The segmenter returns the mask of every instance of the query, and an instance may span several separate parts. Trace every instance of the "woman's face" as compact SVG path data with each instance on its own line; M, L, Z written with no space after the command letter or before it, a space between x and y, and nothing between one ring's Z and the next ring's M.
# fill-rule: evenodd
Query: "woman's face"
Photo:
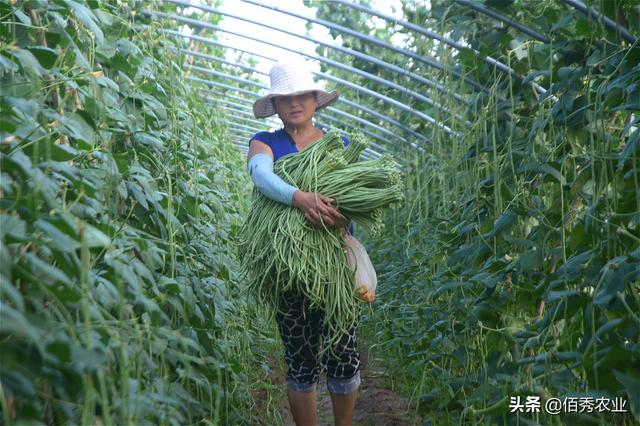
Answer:
M318 105L314 92L291 96L279 96L275 98L274 104L277 114L284 123L289 125L298 126L303 124L311 120Z

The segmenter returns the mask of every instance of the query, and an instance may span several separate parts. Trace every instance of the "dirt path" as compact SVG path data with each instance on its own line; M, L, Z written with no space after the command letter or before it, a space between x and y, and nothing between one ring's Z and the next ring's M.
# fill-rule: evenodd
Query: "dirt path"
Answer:
M389 389L387 375L380 365L380 361L373 357L366 351L361 351L362 367L361 373L362 383L358 391L358 398L353 422L354 426L402 426L415 424L410 421L408 401L404 398ZM323 379L320 384L320 390L318 402L320 426L333 426L333 418L330 397L326 389L325 381Z
M361 352L362 367L361 371L362 383L358 391L358 399L353 422L354 426L398 426L413 425L417 422L412 422L407 400L389 389L387 375L380 365L380 361L370 355L366 347ZM330 397L326 389L326 382L324 376L319 384L318 405L318 412L319 426L333 426L333 416ZM284 389L284 373L280 362L270 362L271 366L267 379L277 388ZM278 405L278 410L285 426L294 425L286 397L283 390ZM256 396L258 401L258 410L265 403L260 400L268 396L262 393Z

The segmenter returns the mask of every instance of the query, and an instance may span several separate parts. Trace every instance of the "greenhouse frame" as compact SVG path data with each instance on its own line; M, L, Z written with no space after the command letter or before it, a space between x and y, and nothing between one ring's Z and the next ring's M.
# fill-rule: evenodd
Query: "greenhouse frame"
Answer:
M272 425L300 423L292 395L292 359L278 298L298 290L322 325L320 343L334 345L347 335L357 347L358 388L352 425L640 424L640 6L636 0L131 0L0 0L0 424L133 424ZM323 135L300 150L281 111L258 119L253 104L275 86L271 66L288 60L305 61L316 83L340 94L337 101L313 113L313 127ZM298 154L271 156L272 173L299 194L313 194L318 224L291 194L286 203L268 194L253 174L249 141L283 130ZM313 392L313 418L318 425L340 422L327 353L320 351L316 361L324 378ZM373 270L354 268L352 238L361 242ZM351 228L325 223L318 202L337 211ZM373 273L375 298L363 299L356 288Z

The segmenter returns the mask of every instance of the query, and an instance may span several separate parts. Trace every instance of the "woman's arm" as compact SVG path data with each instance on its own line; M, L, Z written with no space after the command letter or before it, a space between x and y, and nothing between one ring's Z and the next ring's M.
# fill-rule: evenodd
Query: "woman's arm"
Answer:
M300 209L311 224L318 226L325 225L329 227L338 227L334 222L342 220L346 220L332 204L332 199L321 194L301 191L294 186L287 183L273 172L273 153L268 145L258 140L254 139L250 141L250 146L247 158L248 162L247 166L253 182L262 194L271 199Z

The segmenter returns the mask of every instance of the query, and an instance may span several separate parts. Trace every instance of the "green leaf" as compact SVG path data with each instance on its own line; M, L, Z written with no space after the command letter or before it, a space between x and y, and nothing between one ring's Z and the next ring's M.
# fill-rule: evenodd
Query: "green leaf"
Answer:
M85 231L84 236L86 242L89 248L102 247L107 247L111 243L111 239L107 235L97 228L89 224L85 223L83 226Z
M35 398L36 392L34 384L30 378L19 372L14 370L7 371L4 367L0 372L0 377L2 380L3 387L6 387L12 393L23 396L27 398ZM38 422L33 422L34 424L38 424Z
M485 236L489 238L494 237L502 232L503 232L510 228L514 223L517 218L517 214L513 212L507 212L500 215L500 217L496 220L493 229Z
M17 64L16 64L4 55L0 54L0 76L18 71L19 68Z
M19 9L14 9L15 16L17 17L20 22L28 26L32 26L32 22L29 16Z
M477 282L482 284L489 289L494 289L499 280L499 278L497 275L486 272L481 272L471 277L471 281Z
M23 314L0 300L0 332L6 335L12 335L15 337L20 337L26 339L28 343L35 345L41 353L42 351L42 346L41 342L42 332L31 324L23 315Z
M26 224L20 217L12 215L8 215L3 213L0 216L0 236L3 240L6 235L11 235L15 236L19 238L23 238L27 235L25 234L26 228Z
M542 266L542 256L540 251L535 246L534 248L526 251L522 253L518 259L518 263L523 271L533 271Z
M468 282L458 281L450 282L438 287L430 296L431 300L435 300L438 296L446 291L458 288L468 288L472 286L472 283Z
M64 232L56 226L48 221L43 219L38 219L34 224L35 227L41 229L51 240L52 245L62 252L70 252L74 251L80 247L80 243L70 236L68 232Z
M633 377L629 375L617 370L613 370L615 376L618 381L623 384L627 392L627 394L631 403L631 410L635 415L640 416L640 381L637 377Z
M106 355L102 352L95 350L89 350L77 344L71 346L72 350L72 365L79 371L94 371L105 361Z
M22 69L26 74L37 77L42 77L46 72L34 55L29 50L17 48L17 49L10 53L17 59Z
M55 63L58 57L58 55L56 51L47 47L41 46L30 46L25 48L30 51L42 66L47 69L51 69Z
M627 141L623 150L620 155L617 166L619 168L623 167L624 163L635 154L640 150L640 130L635 130L629 137Z
M95 35L97 45L102 45L104 41L104 35L102 31L96 22L97 18L90 9L81 4L71 0L65 0L65 4L66 4L68 8L72 9L77 19Z
M16 289L8 278L4 274L8 272L11 273L10 268L4 269L5 265L3 263L3 269L0 273L0 295L2 295L3 299L12 303L15 308L19 311L24 311L24 300L22 294ZM4 253L0 255L0 256L4 256ZM5 248L3 246L3 251Z
M55 340L55 341L48 343L46 347L46 351L50 354L54 356L60 364L65 364L71 362L71 349L68 341Z
M25 257L33 275L48 284L57 284L55 283L71 284L71 282L67 275L59 269L47 262L41 259L34 253L27 253L23 256Z
M593 253L592 249L578 254L568 259L566 263L559 267L556 272L556 275L560 277L564 276L565 274L568 275L570 280L579 275L581 271L585 264L591 260Z
M4 154L0 152L0 163L4 171L11 170L18 173L25 179L29 179L31 176L32 167L31 159L21 150L16 150L9 156Z
M65 117L64 118L61 123L64 130L62 133L74 138L79 142L84 142L84 144L80 144L79 147L85 150L89 150L93 149L93 142L95 134L93 128L80 114L72 113Z
M73 285L55 284L50 289L55 296L61 301L65 303L74 303L79 302L82 298L82 294L79 288Z
M164 148L164 144L161 139L158 138L147 133L136 133L133 137L134 142L140 143L155 149L159 150Z
M562 291L550 291L549 294L546 299L547 302L551 302L566 298L569 298L577 296L580 294L580 290L564 290Z
M50 0L26 0L24 3L25 6L30 9L43 10L47 8L49 1Z
M617 318L609 321L602 325L590 339L584 351L584 358L588 357L591 347L598 342L598 339L608 332L613 330L617 327L623 322L623 318Z
M50 147L51 159L55 161L62 162L75 159L80 153L73 147L69 145L63 144L56 144L51 139Z

